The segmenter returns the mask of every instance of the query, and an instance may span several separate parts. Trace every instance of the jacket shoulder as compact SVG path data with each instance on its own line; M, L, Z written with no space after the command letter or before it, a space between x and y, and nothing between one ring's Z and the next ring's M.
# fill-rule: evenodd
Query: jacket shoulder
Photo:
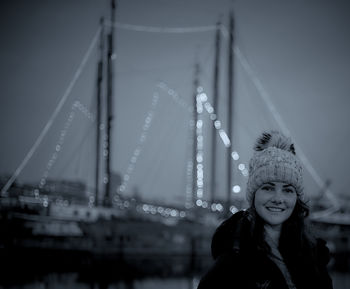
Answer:
M222 254L216 258L215 262L205 274L201 278L197 289L230 288L230 285L232 285L232 278L234 275L234 280L237 288L241 288L245 282L243 282L243 276L246 271L242 270L244 262L238 252L231 251L226 254ZM238 285L241 284L242 286Z
M326 241L320 238L316 238L316 256L318 265L319 275L319 281L320 285L319 288L332 289L333 289L333 282L331 277L329 274L327 266L330 260L330 251L327 245Z
M214 232L211 244L211 249L212 257L216 260L222 253L229 252L234 249L239 249L239 244L240 232L243 221L246 219L247 211L239 211L228 218L228 219L224 220Z
M325 240L320 238L317 238L316 241L316 251L317 257L319 264L325 266L329 263L330 259L330 251Z

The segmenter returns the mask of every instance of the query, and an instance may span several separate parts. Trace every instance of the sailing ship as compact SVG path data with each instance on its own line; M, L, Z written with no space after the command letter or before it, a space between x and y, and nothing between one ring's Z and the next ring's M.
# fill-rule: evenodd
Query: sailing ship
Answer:
M9 197L1 198L0 225L0 263L4 278L13 276L18 279L18 274L31 278L37 274L55 271L61 272L78 271L82 280L107 282L116 279L135 278L147 276L178 276L200 274L211 264L210 247L211 237L221 218L228 216L219 212L209 212L198 207L187 210L183 208L170 207L164 204L149 204L135 197L126 198L119 195L115 203L111 202L111 181L106 182L102 202L99 204L100 163L100 127L103 117L102 111L107 111L107 140L111 140L112 101L113 91L112 80L113 72L112 59L114 54L113 47L113 25L110 25L110 31L107 37L107 57L103 48L105 34L101 33L101 56L98 64L97 97L96 180L95 204L82 201L70 202L61 198L52 199L33 195L34 188L30 187L13 186ZM232 15L230 19L229 92L228 116L232 116L232 102L233 85L232 80L233 54L233 20ZM101 108L104 63L107 58L107 108ZM214 110L217 102L218 67L216 61L214 77ZM108 151L105 165L107 180L111 180L110 157L112 152ZM231 195L232 180L228 178L227 183L228 191L226 203L226 211L232 202ZM215 180L215 139L213 138L212 180ZM194 83L194 108L196 105L196 97L199 80L196 73ZM218 28L216 35L216 60L219 52L220 33ZM195 148L197 136L194 135L193 167L196 167L197 161ZM227 171L230 178L231 174L231 157L228 149ZM115 6L112 0L111 23L114 23ZM232 125L228 129L232 138ZM194 118L196 123L196 114L194 109ZM217 135L213 127L213 136ZM212 186L211 193L216 190ZM213 194L210 202L214 202ZM232 124L232 118L227 123ZM108 150L111 143L107 143ZM16 188L20 189L15 194Z
M91 282L116 279L135 278L146 276L187 276L202 273L211 263L210 248L211 238L218 221L218 214L209 214L201 208L188 209L162 204L150 204L136 197L127 198L119 195L116 200L111 198L110 141L112 113L111 109L113 92L112 79L113 72L112 59L114 54L113 47L113 25L110 25L110 30L107 36L107 57L104 53L104 33L101 33L101 55L98 65L97 98L96 182L95 203L90 203L83 199L79 200L76 198L69 201L61 197L55 197L45 193L45 186L39 196L35 187L28 185L11 184L8 195L0 198L0 266L4 277L1 282L11 282L38 277L42 274L50 272L79 272L81 278ZM107 146L107 156L104 160L106 180L101 202L99 187L101 171L100 165L101 161L100 127L103 120L102 112L107 112ZM104 82L103 70L107 71L106 79L107 107L102 108L102 86ZM68 190L84 191L84 184L73 183L67 184ZM111 23L114 23L115 3L111 0ZM103 66L107 58L106 70ZM101 21L102 28L105 23Z

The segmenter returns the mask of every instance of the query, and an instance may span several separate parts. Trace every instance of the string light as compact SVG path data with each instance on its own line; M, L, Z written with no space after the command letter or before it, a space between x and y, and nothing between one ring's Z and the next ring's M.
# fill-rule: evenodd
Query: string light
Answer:
M250 176L249 175L249 173L248 168L247 170L246 168L242 170L242 174L246 177Z
M203 172L202 173L203 168L202 164L203 158L203 152L201 151L203 148L203 137L202 133L203 125L203 121L200 117L204 110L204 108L209 115L210 120L212 121L214 126L218 132L221 140L227 148L231 147L231 142L226 132L222 127L222 122L218 119L213 107L209 101L207 95L204 91L203 87L197 87L196 110L199 116L198 120L195 126L197 133L197 154L196 159L200 161L199 166L197 164L197 189L196 194L197 198L203 198L203 187L204 181L202 180ZM192 108L187 105L179 96L174 89L170 88L165 82L158 83L158 87L170 95L175 102L192 113ZM241 163L237 167L239 171L244 177L248 177L248 171L245 165ZM189 161L187 165L187 175L189 181L190 178L190 173L193 173L193 164ZM236 161L240 159L240 157L237 151L232 151L231 154L232 159ZM186 196L189 196L191 191L191 187L188 182L186 188ZM197 200L196 205L202 207L203 203ZM188 208L190 207L189 202L186 202ZM236 187L235 191L238 191L238 187ZM187 198L189 201L189 197Z
M228 136L224 130L223 129L219 129L219 134L225 146L225 147L229 148L231 146L231 142Z
M198 201L203 198L204 182L204 170L203 157L204 153L203 149L204 145L203 128L203 120L201 119L201 115L203 112L203 101L208 100L206 95L200 86L197 90L198 93L196 97L196 110L198 117L196 125L197 146L196 151L197 168L196 173L197 178L196 187L197 187L196 194L197 200L196 205L198 206ZM200 202L200 206L202 206L204 202Z
M75 101L73 105L73 109L77 109L79 111L85 116L86 116L89 121L94 122L95 120L94 114L91 112L90 112L88 108L79 101Z
M161 89L169 95L173 100L176 104L182 107L192 114L193 112L193 107L188 105L184 99L173 89L172 89L164 82L159 82L157 85L157 87Z
M193 206L192 193L193 177L192 179L193 171L193 161L191 157L187 162L186 171L186 192L185 207L186 209L190 209ZM192 135L192 133L194 129L194 120L191 119L189 122L189 131ZM189 141L188 144L189 147L192 146L192 141ZM191 140L191 138L188 139Z
M50 171L56 162L60 153L65 142L66 136L76 115L76 111L82 112L81 113L85 116L93 123L95 119L93 113L90 112L88 108L79 101L76 101L72 104L71 109L69 115L65 123L63 128L60 133L59 139L55 146L54 152L52 154L46 166L46 170L45 170L39 183L38 188L41 189L45 186ZM36 197L39 197L39 194L36 194ZM37 192L39 193L39 189Z
M235 151L234 150L231 154L231 155L233 159L234 160L238 160L239 158L239 154Z
M218 131L221 127L221 122L219 120L215 120L214 122L214 126Z
M144 213L154 215L158 214L162 216L163 217L182 218L186 217L186 212L175 208L159 206L154 205L152 204L144 203L142 204L137 206L136 210L140 213Z
M239 193L241 191L241 187L239 185L235 185L234 187L233 185L232 191L235 193Z
M245 169L245 165L241 163L241 164L238 165L238 169L241 171L243 171Z
M138 158L140 155L142 151L143 145L145 142L147 138L147 134L151 126L154 115L155 110L158 103L159 97L159 95L156 91L153 95L152 100L151 107L147 114L142 128L142 132L139 139L138 144L133 153L129 161L128 168L127 166L126 172L123 177L121 185L117 188L116 193L118 194L124 192L126 190L132 174L135 168Z
M233 215L234 214L239 211L235 206L230 206L230 211Z
M220 120L218 120L214 110L212 106L207 99L206 99L203 105L210 117L211 122L212 121L215 128L218 132L222 142L223 142L224 146L228 148L231 147L231 142L225 130L223 129L222 128L222 124ZM244 164L239 164L238 167L239 170L245 178L248 176L248 170L246 169ZM240 157L237 151L231 151L231 156L234 161L237 161Z
M193 206L192 199L192 193L193 195L192 189L193 179L192 177L193 173L197 173L201 174L201 166L195 168L192 159L187 161L186 178L187 179L186 186L186 194L185 207L188 209ZM156 86L169 95L174 102L178 105L186 110L191 114L193 113L193 107L188 105L184 99L173 89L168 86L165 82L159 82ZM191 119L189 123L190 131L201 129L204 121L200 120L196 123ZM198 188L196 192L197 197L203 195L203 188ZM202 163L203 158L203 154L199 153L196 157ZM197 91L198 95L203 92L203 88L198 86ZM199 147L202 146L201 142L203 142L201 138L197 139L197 144ZM204 111L200 104L195 108L200 111ZM203 183L203 181L197 178L197 184ZM203 94L201 97L205 97ZM193 145L190 142L189 145Z

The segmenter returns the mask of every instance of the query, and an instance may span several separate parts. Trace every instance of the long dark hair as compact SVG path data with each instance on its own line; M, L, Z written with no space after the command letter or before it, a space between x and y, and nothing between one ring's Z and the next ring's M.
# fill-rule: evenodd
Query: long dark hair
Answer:
M318 272L316 251L317 242L311 226L307 220L310 211L308 204L298 198L291 216L283 223L279 241L279 250L289 270L292 275L299 275L295 272L299 270L303 272L316 273ZM252 243L249 244L258 251L268 255L271 253L271 249L265 240L264 220L256 213L254 205L252 205L247 211L247 218L250 224L250 232Z
M308 204L300 199L298 197L293 211L290 217L283 223L279 243L279 247L282 255L285 252L302 253L305 249L309 249L313 245L314 241L311 231L306 219L310 211ZM270 249L265 240L265 236L264 221L256 211L253 199L252 206L247 211L247 218L249 219L250 227L250 233L255 246L258 250L266 253L270 253Z

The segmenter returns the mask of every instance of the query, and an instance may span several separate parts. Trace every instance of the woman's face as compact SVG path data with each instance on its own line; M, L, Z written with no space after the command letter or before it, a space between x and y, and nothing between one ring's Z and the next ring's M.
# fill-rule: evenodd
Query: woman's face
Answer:
M254 201L255 209L258 214L265 222L271 226L276 227L274 226L280 227L291 215L294 209L297 200L297 196L295 188L291 185L286 183L280 182L269 182L264 184L256 191Z

